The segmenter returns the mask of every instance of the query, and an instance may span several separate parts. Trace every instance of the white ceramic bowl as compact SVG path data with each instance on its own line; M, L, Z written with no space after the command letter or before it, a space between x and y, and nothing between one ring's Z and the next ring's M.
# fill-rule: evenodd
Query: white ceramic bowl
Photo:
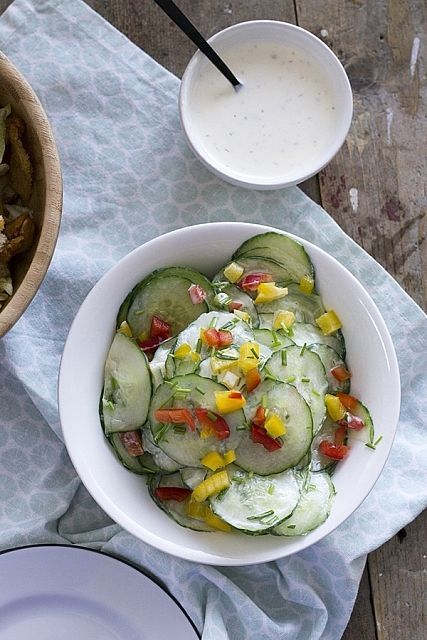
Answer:
M220 222L187 227L161 236L134 250L113 267L94 287L82 305L73 323L63 352L59 381L59 410L64 437L72 462L89 492L110 517L138 538L168 553L197 562L221 565L241 565L268 561L300 551L321 539L348 518L369 493L381 472L391 448L399 414L400 390L398 367L391 339L379 311L361 284L336 260L314 245L299 239L305 246L315 267L317 284L326 306L335 309L343 323L349 365L353 373L352 390L370 409L378 433L384 436L376 451L369 450L361 441L354 445L348 458L338 467L334 477L337 493L330 516L326 522L305 537L283 538L270 535L253 537L242 534L200 533L179 526L154 504L149 496L143 477L132 474L119 463L103 434L99 419L98 408L103 382L103 366L114 334L116 316L121 302L138 281L155 269L164 266L182 265L198 269L211 276L226 262L237 247L248 238L272 228L253 224Z
M300 93L296 92L292 104L284 104L299 81L294 74L283 85L289 82L289 91L281 87L265 101L267 77L264 67L235 95L231 86L216 70L207 58L199 51L192 57L182 78L179 102L181 123L189 146L204 165L216 175L233 184L252 189L277 189L297 184L315 174L332 159L342 145L350 127L352 116L352 92L346 72L337 57L322 41L308 31L294 25L282 22L263 20L236 24L210 37L209 42L230 67L234 48L250 43L259 46L268 43L283 51L280 46L286 46L295 58L292 62L298 64L298 55L315 66L318 71L307 84L307 67L302 68L301 75L306 74ZM328 87L333 105L333 118L321 122L319 104L315 102L313 82L319 82L315 91ZM268 120L258 121L259 114L248 112L248 96L254 94ZM280 146L287 147L277 157L277 169L272 166L269 146L274 139L281 140ZM297 143L313 124L313 135L320 139L300 145L301 153L297 155ZM266 136L248 151L245 143L260 132L265 127ZM223 122L221 113L238 104L239 99L246 102L237 116L231 111ZM239 138L239 123L249 118L252 125L247 135ZM212 74L209 85L200 93L200 78L207 73ZM244 166L238 157L244 147L245 165L248 165L248 154L253 153L250 166ZM235 60L236 68L231 69L245 85L239 65ZM254 68L259 60L254 60L253 64L243 61L240 67ZM296 166L290 166L289 158L297 159ZM230 147L224 156L218 148ZM254 87L261 77L258 94ZM288 122L290 126L288 133L282 131ZM278 77L285 67L277 66ZM268 57L270 69L272 64L273 53ZM294 65L286 73L294 73ZM230 126L235 127L231 133L227 133ZM204 103L206 94L210 98ZM329 132L322 135L320 130Z

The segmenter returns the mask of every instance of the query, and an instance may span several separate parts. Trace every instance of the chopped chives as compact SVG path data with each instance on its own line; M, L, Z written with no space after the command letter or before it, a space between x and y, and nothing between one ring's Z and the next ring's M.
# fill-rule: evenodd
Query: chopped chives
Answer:
M184 425L174 425L173 428L174 433L183 434L186 432L186 429Z
M231 322L229 321L226 323L221 327L220 326L220 330L228 330L228 329L233 327L235 325Z
M263 408L266 408L268 403L268 400L267 395L263 395L262 398L262 399L261 403Z
M303 355L307 347L307 343L304 343L304 344L301 349L300 352L300 356L304 356Z
M268 520L264 520L263 523L264 524L268 526L271 526L279 522L279 518L275 515L270 519Z
M273 347L280 346L281 343L279 338L277 332L273 330L272 332L272 336L273 338L272 343L271 343Z
M169 386L173 387L176 386L177 383L175 382L173 382L169 380L165 380L164 382Z
M216 421L217 419L217 417L213 412L209 411L207 413L207 417L212 421Z
M223 489L217 494L216 499L219 501L221 501L224 497L227 491L228 491L228 487L227 487Z
M218 359L234 361L240 360L238 356L234 356L230 354L226 354L219 351L216 352L216 356Z
M248 473L248 477L251 479L253 477L254 473L255 472L251 471Z
M283 366L287 366L287 354L286 350L282 350L281 353L281 361Z
M271 495L273 494L274 490L274 485L272 484L270 484L267 490L268 494Z
M373 446L377 446L382 439L383 437L381 434L375 441L373 444L375 445Z
M205 395L205 391L200 388L201 387L196 386L195 389L198 392L203 395Z
M232 481L238 484L241 484L245 482L245 479L241 476L236 475L232 477Z
M158 471L149 468L145 466L142 466L142 470L146 473L151 474L156 474L157 472Z
M259 357L255 349L251 347L250 351L251 351L255 358L258 359Z
M289 383L294 382L296 378L294 377L296 376L292 375L288 377L285 380L285 382Z
M292 525L287 525L287 528L292 529L296 528L296 525L294 524L290 524Z
M210 322L209 324L209 328L213 328L216 327L216 326L218 319L217 317L213 317Z
M368 442L364 444L366 445L365 446L371 449L375 450L376 448L376 447L373 443Z
M171 423L164 423L155 434L154 438L156 445L162 439L170 428L171 427Z
M265 379L269 379L275 381L277 380L277 377L272 374L268 367L264 366L263 372L264 370L265 374Z
M320 397L320 393L315 389L311 389L312 396L313 395L314 395L318 397Z
M302 377L301 380L302 382L306 383L310 382L310 378L306 377Z
M246 430L248 427L248 425L242 424L243 425L238 425L236 428L237 432L238 431Z
M197 353L200 353L202 348L202 341L200 337L197 341L196 345L196 349L195 349Z

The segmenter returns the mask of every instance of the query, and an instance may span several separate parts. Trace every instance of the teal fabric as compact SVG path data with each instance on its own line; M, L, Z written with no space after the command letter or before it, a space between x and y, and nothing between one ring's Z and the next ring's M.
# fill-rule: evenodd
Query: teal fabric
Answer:
M336 640L342 636L353 606L367 553L379 546L419 514L426 505L426 472L427 322L425 314L372 258L346 236L328 214L296 188L273 192L250 192L223 183L206 171L186 148L176 111L179 81L78 0L16 0L0 19L0 47L24 73L45 106L57 138L64 175L64 206L62 227L54 259L39 292L23 317L0 343L1 370L0 375L0 548L43 542L81 544L126 557L159 578L187 610L205 640L317 639ZM263 565L228 568L201 566L167 556L132 537L110 520L97 506L81 484L71 464L62 441L56 401L57 374L61 353L72 319L92 286L113 264L133 248L162 233L186 225L215 220L242 220L266 223L296 233L327 250L352 271L374 298L391 332L398 357L402 381L401 419L391 455L375 488L353 516L321 542L293 556Z

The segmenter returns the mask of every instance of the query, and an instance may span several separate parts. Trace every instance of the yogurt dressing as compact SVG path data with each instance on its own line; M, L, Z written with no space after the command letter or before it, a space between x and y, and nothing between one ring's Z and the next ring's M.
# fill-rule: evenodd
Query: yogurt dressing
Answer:
M259 41L238 44L221 49L220 54L244 86L237 93L214 66L207 62L202 67L195 80L191 94L191 114L192 126L205 150L221 164L237 173L264 179L273 179L298 173L298 167L310 165L317 166L334 136L337 120L335 97L330 83L321 68L311 56L301 51L280 43Z

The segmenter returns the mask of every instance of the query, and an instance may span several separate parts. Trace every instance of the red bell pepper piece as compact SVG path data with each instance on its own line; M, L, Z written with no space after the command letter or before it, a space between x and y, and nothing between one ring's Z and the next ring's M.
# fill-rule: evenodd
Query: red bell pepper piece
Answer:
M258 273L247 274L239 283L239 287L247 292L252 292L257 290L259 284L266 282L272 282L273 278L271 274L264 272L256 272Z
M235 310L239 310L243 308L244 304L241 302L236 301L232 300L228 305L228 308L230 312L233 312Z
M335 460L340 460L344 459L347 455L349 451L349 447L343 444L338 445L331 442L327 440L322 440L319 445L319 451L325 456Z
M351 378L351 374L345 367L341 366L336 366L331 369L330 372L339 382L343 382Z
M195 414L202 426L213 430L217 439L219 440L223 440L229 437L230 433L230 429L225 419L221 416L205 408L199 407L195 409Z
M157 336L155 337L151 337L147 339L142 341L138 341L138 344L141 350L148 353L153 352L158 346L160 344L166 339L161 336Z
M282 443L277 439L275 439L268 435L265 429L252 421L250 434L253 442L261 444L264 448L270 452L276 451L282 447Z
M191 494L191 490L186 488L180 487L157 487L154 491L156 497L160 500L173 500L177 501L182 502Z
M355 410L357 406L359 401L355 397L351 395L338 392L337 395L339 398L344 407L350 411L351 411Z
M183 408L175 408L171 409L159 409L154 412L154 416L157 421L163 423L184 424L188 425L191 431L194 431L196 425L194 417L189 409Z
M189 288L188 291L191 301L194 304L199 304L203 302L206 298L207 296L206 292L200 285L196 284L192 284Z
M171 325L166 322L157 316L153 315L151 320L150 333L150 338L160 337L164 340L168 339L171 335Z
M249 393L255 389L261 381L261 377L259 372L257 368L254 368L246 372L245 377L246 386L248 393Z
M129 455L133 457L136 457L144 454L144 450L142 446L141 437L139 431L130 431L126 432L119 432L119 438Z
M265 408L263 406L259 406L257 409L252 421L255 424L262 427L264 425L266 418L265 412Z
M202 341L210 347L221 348L228 346L233 343L233 337L230 331L224 330L218 330L214 328L208 328L203 332L202 337Z

